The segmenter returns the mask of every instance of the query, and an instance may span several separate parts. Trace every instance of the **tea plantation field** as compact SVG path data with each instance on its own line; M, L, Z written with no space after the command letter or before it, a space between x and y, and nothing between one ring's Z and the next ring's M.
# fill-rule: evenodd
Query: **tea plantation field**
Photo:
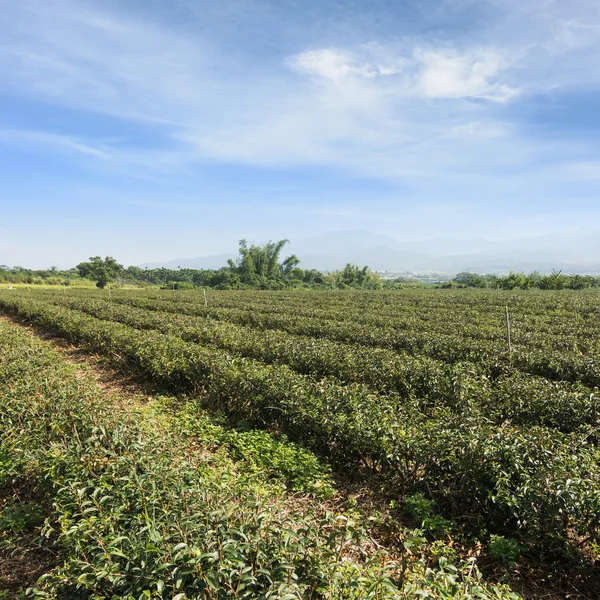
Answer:
M145 486L129 483L130 502L113 519L99 498L110 452L120 469L134 469L126 460L137 436L156 436L156 431L115 433L124 427L95 395L91 406L77 402L78 387L61 389L54 401L51 390L28 427L21 423L38 399L28 386L57 378L44 370L61 372L58 358L47 358L39 368L31 356L45 352L34 339L21 341L14 325L3 326L2 348L14 354L1 376L12 392L2 402L2 459L26 473L28 461L40 461L51 471L46 494L59 499L47 521L62 561L37 592L69 589L72 598L364 598L411 597L452 598L512 597L505 588L475 583L472 556L479 553L492 579L525 576L546 592L592 598L597 588L600 535L600 477L598 444L600 367L600 295L596 292L421 290L386 292L235 291L202 293L165 291L0 290L0 313L92 351L173 397L189 399L176 414L195 406L272 439L290 440L296 461L324 465L342 482L365 482L388 507L388 519L396 519L404 533L387 536L389 558L359 558L359 551L348 551L339 581L323 569L329 558L324 526L306 527L308 549L296 545L289 556L272 530L285 525L274 522L259 544L261 563L240 550L223 585L210 586L222 576L221 559L202 563L201 577L173 560L184 547L190 556L208 556L214 547L189 550L200 530L192 515L210 515L209 505L188 510L169 494L175 508L157 511L179 458L175 449L159 457L147 449L181 441L143 442L140 459L153 482L153 526L170 533L155 541L144 516ZM56 476L52 443L70 452L96 453L87 472ZM94 531L96 549L84 560L88 522L84 506L94 505L108 520L102 532ZM239 515L222 516L224 531L243 527L236 522L257 509L256 500ZM40 442L39 457L24 449L30 429ZM65 434L81 418L87 443ZM282 560L289 578L269 579L264 572L280 573L272 562ZM416 536L430 554L426 557L409 549ZM444 580L444 569L454 568L455 587ZM318 501L319 494L305 482L301 490ZM165 577L148 576L149 564L165 572ZM243 588L245 568L252 574L252 587ZM48 402L56 402L67 421L49 409ZM99 418L108 420L102 434L96 427ZM369 515L364 516L364 535L369 538ZM309 565L296 562L309 555L316 557ZM295 493L288 476L284 493ZM437 576L447 583L429 585ZM510 325L510 347L507 338L507 312Z

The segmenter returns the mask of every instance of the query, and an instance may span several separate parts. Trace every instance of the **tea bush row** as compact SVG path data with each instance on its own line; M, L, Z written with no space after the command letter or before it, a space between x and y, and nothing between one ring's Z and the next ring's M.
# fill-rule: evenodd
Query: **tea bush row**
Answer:
M395 598L400 594L381 555L365 561L348 559L367 534L357 525L353 531L328 514L319 515L304 502L305 509L281 493L281 489L238 475L234 462L222 456L208 460L201 446L215 441L194 437L199 452L190 455L188 439L169 429L157 433L139 424L139 418L122 410L52 352L19 331L0 324L0 437L2 452L12 457L1 464L0 481L3 490L12 488L18 500L19 488L36 489L39 505L48 507L41 543L60 553L60 560L27 595L50 598L199 598L205 599L238 598Z
M410 403L404 404L393 396L377 395L364 386L314 380L298 374L283 366L271 366L235 357L154 332L139 331L123 325L106 322L73 311L25 299L1 297L1 309L72 340L83 343L165 385L181 389L204 388L208 400L235 417L259 421L278 426L292 438L327 454L339 467L356 468L362 464L384 476L390 489L398 495L422 491L437 501L447 515L478 530L483 527L493 534L513 535L529 545L553 548L557 552L574 552L573 531L595 541L600 517L600 488L597 450L588 430L566 435L541 426L521 428L508 424L500 426L487 423L478 411L458 413L446 407L435 408L427 415Z
M387 349L357 346L326 340L315 341L310 338L274 331L259 331L212 320L168 315L105 302L71 298L55 300L58 304L78 310L104 320L120 322L136 328L154 330L194 342L265 362L288 365L298 372L319 377L332 376L343 382L362 382L381 392L396 392L403 398L414 398L423 412L429 413L432 406L448 405L456 412L470 411L477 405L486 421L501 423L510 419L513 423L553 426L564 432L571 432L583 425L600 425L600 397L584 386L551 381L517 372L509 365L494 365L494 378L486 371L485 365L464 362L448 365L423 356L400 354Z
M563 338L555 344L545 330L534 338L528 336L526 345L514 342L514 353L508 358L506 339L496 334L494 339L468 337L461 325L454 329L446 322L441 322L439 331L434 328L415 331L410 328L397 330L390 322L389 327L373 327L366 325L359 325L352 321L344 322L324 322L314 318L306 318L291 314L268 315L255 313L250 310L208 309L201 306L194 306L186 309L175 303L137 298L131 299L123 298L114 300L147 310L195 316L202 316L261 330L279 330L320 340L325 339L356 345L385 348L415 355L422 355L445 362L452 363L460 361L504 363L512 364L529 373L558 380L580 381L591 387L600 386L600 362L596 351L586 355L577 348L579 338L571 341L573 352L565 352Z

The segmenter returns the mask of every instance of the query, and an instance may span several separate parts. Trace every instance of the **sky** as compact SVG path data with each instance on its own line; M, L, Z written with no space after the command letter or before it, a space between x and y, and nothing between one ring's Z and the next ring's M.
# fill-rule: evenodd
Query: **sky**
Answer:
M506 239L588 227L600 229L600 3L596 0L44 0L0 0L0 264L70 267L92 255L112 255L125 265L234 251L238 240L300 239L337 230L365 230L404 240L440 237Z

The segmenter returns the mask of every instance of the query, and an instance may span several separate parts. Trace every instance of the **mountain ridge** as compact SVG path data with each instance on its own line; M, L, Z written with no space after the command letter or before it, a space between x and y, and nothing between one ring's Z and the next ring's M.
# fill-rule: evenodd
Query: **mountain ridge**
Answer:
M337 231L296 241L285 247L282 255L296 254L301 259L301 268L328 271L340 269L347 263L368 265L372 270L394 272L441 272L452 273L467 271L484 273L516 271L535 271L546 272L558 268L572 273L600 274L600 231L578 230L558 232L527 238L514 238L506 240L487 240L480 238L455 239L450 237L403 241L387 236L361 230L349 231ZM233 252L190 258L181 258L160 263L147 263L139 266L143 268L180 268L217 269L226 265L229 258L235 259L238 253Z

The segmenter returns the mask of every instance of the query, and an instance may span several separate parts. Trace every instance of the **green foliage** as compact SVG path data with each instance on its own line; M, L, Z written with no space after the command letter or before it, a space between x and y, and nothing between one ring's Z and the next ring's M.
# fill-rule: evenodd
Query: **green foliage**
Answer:
M205 389L207 401L235 418L276 425L293 438L329 456L337 466L350 467L360 462L389 474L389 484L400 492L424 486L447 514L458 520L465 509L477 517L476 528L488 524L493 534L509 530L531 542L568 544L567 523L574 518L583 532L594 537L596 529L596 499L590 492L599 488L591 468L596 451L585 442L588 433L573 435L570 439L546 429L528 430L527 436L517 428L494 425L481 418L493 405L477 406L486 399L485 387L467 371L452 375L450 393L440 404L433 395L427 402L418 396L377 395L364 385L317 381L282 366L270 366L247 359L239 360L208 347L187 343L176 337L152 331L145 332L23 297L0 300L6 310L13 306L18 314L76 341L82 342L172 389ZM572 494L561 494L568 479ZM544 457L546 452L555 458L550 466ZM540 434L531 442L531 430ZM432 526L444 526L432 517Z
M251 429L246 431L227 428L217 424L198 404L189 402L178 412L176 417L182 430L192 436L200 436L211 441L211 445L226 450L236 462L244 462L244 472L254 475L261 474L271 481L281 480L292 491L310 494L320 498L327 498L333 496L335 492L329 468L316 458L314 454L295 444L288 441L284 435L278 438L264 431Z
M451 283L455 284L460 287L489 288L512 290L518 289L525 290L536 288L546 290L560 290L565 289L580 290L593 287L598 287L600 283L600 278L588 275L575 274L569 275L563 275L561 271L553 270L551 274L543 275L537 272L528 274L511 272L505 277L493 275L482 275L466 272L458 273ZM451 287L447 285L443 287Z
M443 558L448 562L454 564L458 561L458 556L456 551L452 546L441 540L435 540L430 546L429 550L432 556L438 560L438 561Z
M228 263L232 272L238 275L241 283L253 286L264 286L271 282L289 278L300 262L298 258L294 255L289 256L279 263L279 257L284 246L290 242L285 239L277 242L269 242L263 247L255 245L248 246L247 240L240 240L239 247L239 257L236 263L230 259Z
M330 280L332 284L339 288L376 289L382 289L382 283L379 275L370 270L368 266L361 267L348 263L343 270L330 273L326 279Z
M90 257L89 262L83 262L77 265L77 269L81 277L90 279L96 282L97 287L104 288L108 283L112 281L123 272L124 267L115 261L115 259L109 256L103 259L100 256Z
M5 504L0 510L0 536L4 533L20 533L33 527L40 525L44 519L44 507L35 502L16 502L12 501Z
M488 545L489 554L509 564L514 564L517 560L524 549L518 542L518 541L512 538L507 538L501 535L491 535L489 544Z
M597 441L600 332L597 296L595 292L450 291L369 293L211 292L208 307L196 292L114 292L110 300L98 293L6 292L0 294L0 309L92 349L167 390L202 395L202 405L226 417L216 425L191 401L180 413L182 427L191 435L213 440L211 447L239 462L250 479L293 492L324 498L330 494L329 470L306 449L319 453L333 468L350 476L358 471L373 475L428 535L445 539L448 533L498 540L490 546L510 558L512 539L526 556L543 555L582 565L586 559L582 552L599 544L600 486ZM504 315L509 304L514 351L507 352ZM225 426L244 421L245 429ZM271 433L252 431L256 425Z
M484 276L472 273L466 272L461 272L455 276L453 281L460 285L464 285L468 287L483 288L488 287L488 280Z
M16 266L11 268L6 265L0 265L0 282L36 285L42 284L47 285L70 285L74 279L80 278L77 269L59 270L55 267L47 269L28 269L20 266Z
M174 399L167 399L134 411L126 410L120 399L103 394L88 377L62 362L58 354L22 331L0 324L0 458L4 477L10 472L10 486L26 478L45 496L46 521L41 530L43 546L60 555L59 565L52 565L26 595L43 598L165 598L192 599L253 598L333 600L410 598L414 597L512 600L517 597L504 586L487 586L474 563L451 564L441 555L436 569L419 560L404 562L401 581L393 577L396 567L384 552L365 552L370 540L365 524L353 517L333 514L285 495L278 484L269 484L270 474L249 472L248 466L259 463L264 449L270 457L278 457L284 479L297 472L291 462L296 459L309 462L320 479L328 475L306 451L283 440L269 440L264 432L251 438L212 423L195 407L170 417ZM23 504L17 517L13 506L7 512L12 534L23 524L40 527L37 507Z
M417 597L427 599L441 598L457 600L465 600L489 598L489 589L482 580L481 573L475 568L473 560L463 562L462 564L455 565L442 556L439 560L439 569L427 567L422 575L404 588L405 598ZM510 590L505 586L498 586L494 591L498 599L509 600L519 600L520 596Z
M338 524L334 514L316 514L310 506L300 507L260 476L237 475L251 460L200 450L211 438L186 436L178 427L161 428L150 410L139 415L125 413L57 356L22 333L0 325L0 382L4 391L0 393L1 446L12 456L13 476L32 474L53 502L41 535L62 555L62 564L49 571L31 591L32 596L60 598L143 597L221 598L223 593L229 598L371 598L369 589L382 598L391 598L393 586L382 555L360 563L346 559L365 534L361 528ZM9 505L2 511L2 531L13 533L40 522L38 505ZM187 450L191 439L199 447L192 455ZM7 380L14 384L6 391Z
M446 276L441 274L418 275L385 280L366 266L362 267L348 263L343 269L323 274L315 269L305 270L299 267L300 261L297 256L291 255L280 261L281 250L289 241L285 239L259 246L253 244L249 246L246 240L240 240L237 261L230 260L221 269L161 268L145 269L132 265L125 269L112 258L91 257L90 261L61 272L55 267L33 270L18 266L0 265L0 282L37 285L68 285L80 278L88 278L96 282L101 289L114 279L140 287L158 286L162 289L181 290L208 288L218 290L249 289L278 290L288 288L395 290L433 286L448 289L468 287L512 290L516 289L579 290L600 286L600 277L580 274L564 275L559 270L543 275L537 272L528 274L511 272L508 276L484 275L466 272L458 273L453 280L445 281Z
M421 493L417 493L408 497L404 502L405 509L412 518L419 522L422 529L432 532L434 534L440 534L453 528L453 523L437 513L434 501L426 497Z

